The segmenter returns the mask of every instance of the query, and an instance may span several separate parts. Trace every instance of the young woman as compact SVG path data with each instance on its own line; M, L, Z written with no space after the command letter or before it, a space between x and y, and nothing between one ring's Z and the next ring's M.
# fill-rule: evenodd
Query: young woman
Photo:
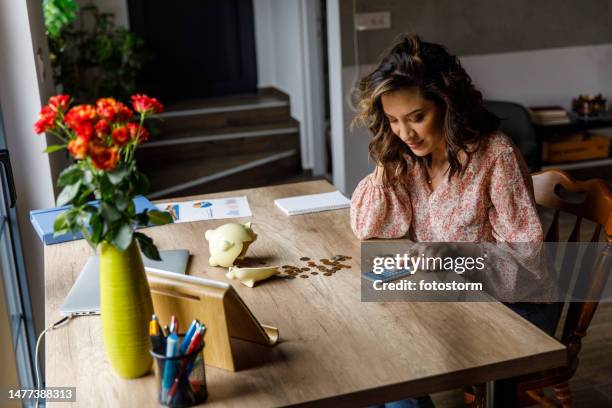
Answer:
M507 262L508 255L490 256L498 281L512 292L520 288L514 287L519 269L538 279L542 277L538 256L543 237L542 227L535 204L531 179L520 153L508 137L498 130L499 120L484 108L482 96L458 60L441 45L421 41L418 36L408 36L400 39L370 74L363 78L360 84L360 110L355 120L369 129L373 136L369 146L370 156L377 165L375 171L360 182L353 194L351 208L351 227L359 239L407 237L416 242L471 242L504 245L505 255L512 254L514 244L523 243L520 253L511 258L517 262ZM557 305L537 304L513 304L512 309L550 333L556 324ZM431 406L431 400L425 399L399 401L387 406ZM444 245L433 247L444 251ZM474 246L477 253L483 250Z

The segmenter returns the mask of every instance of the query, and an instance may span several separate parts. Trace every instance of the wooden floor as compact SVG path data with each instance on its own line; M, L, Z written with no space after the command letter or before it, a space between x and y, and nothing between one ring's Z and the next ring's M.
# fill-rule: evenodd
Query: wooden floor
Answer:
M600 304L586 337L583 342L583 346L580 356L580 363L576 373L570 382L570 387L576 408L597 408L612 407L612 303ZM436 408L464 408L463 392L459 390L452 390L445 392L432 395ZM547 389L547 394L552 398L552 393Z

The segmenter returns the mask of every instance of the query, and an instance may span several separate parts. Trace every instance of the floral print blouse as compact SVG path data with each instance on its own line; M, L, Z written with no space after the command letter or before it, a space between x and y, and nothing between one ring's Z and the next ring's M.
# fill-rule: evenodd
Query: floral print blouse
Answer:
M357 186L352 196L350 216L351 226L356 236L363 240L371 238L409 238L416 242L462 242L495 243L491 248L493 252L498 252L497 266L506 287L515 287L519 264L532 272L533 277L543 278L539 257L540 247L543 240L542 226L536 209L531 178L520 153L507 136L499 131L482 140L477 151L473 153L464 174L460 176L454 176L449 182L446 175L433 192L430 187L426 171L420 164L410 167L403 183L387 186L377 184L373 174L368 175ZM518 262L508 263L508 254Z

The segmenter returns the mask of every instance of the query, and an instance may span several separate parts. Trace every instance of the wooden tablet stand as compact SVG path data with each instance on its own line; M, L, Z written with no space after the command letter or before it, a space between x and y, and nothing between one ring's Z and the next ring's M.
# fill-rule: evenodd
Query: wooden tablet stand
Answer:
M161 322L170 322L170 315L175 315L181 324L186 325L196 318L205 324L207 328L205 339L204 358L206 364L236 372L235 356L232 349L230 338L235 338L270 346L275 345L279 335L277 328L261 325L230 284L220 281L170 273L152 271L148 270L147 274L155 311ZM187 330L184 325L180 330Z

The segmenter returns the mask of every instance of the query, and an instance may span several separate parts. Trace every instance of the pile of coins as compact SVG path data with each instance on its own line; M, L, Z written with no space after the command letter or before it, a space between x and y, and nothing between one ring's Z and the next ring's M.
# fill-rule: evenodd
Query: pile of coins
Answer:
M300 261L304 262L305 266L300 267L292 265L283 265L280 277L287 279L294 279L298 277L305 279L309 278L311 276L315 276L320 274L327 277L331 276L342 269L350 269L351 266L344 264L344 262L353 258L345 255L334 255L329 259L325 258L319 260L320 264L318 264L310 258L305 256L300 258Z

